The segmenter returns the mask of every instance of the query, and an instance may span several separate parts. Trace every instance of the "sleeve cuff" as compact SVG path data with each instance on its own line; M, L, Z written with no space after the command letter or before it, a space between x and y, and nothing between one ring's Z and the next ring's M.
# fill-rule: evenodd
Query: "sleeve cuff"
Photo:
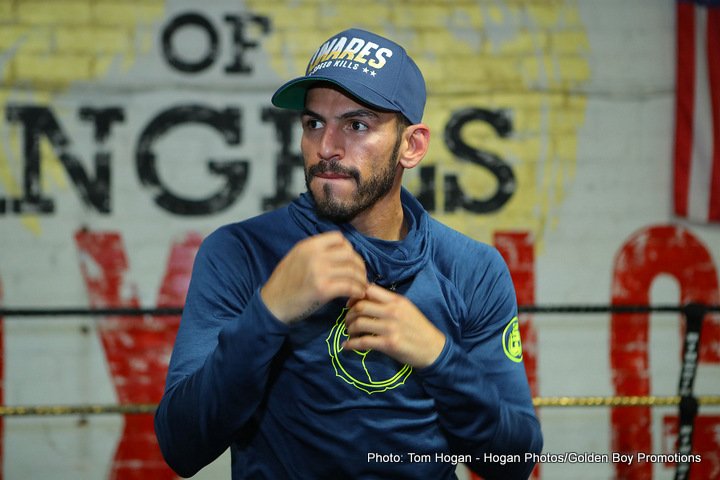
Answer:
M289 325L286 324L277 318L269 309L264 302L260 293L261 288L258 288L253 296L253 298L250 303L254 303L260 318L262 318L266 328L272 333L275 333L284 335L288 333L290 329Z
M415 371L423 377L430 377L442 371L447 364L451 355L453 347L453 343L450 337L446 335L445 343L442 351L431 365Z

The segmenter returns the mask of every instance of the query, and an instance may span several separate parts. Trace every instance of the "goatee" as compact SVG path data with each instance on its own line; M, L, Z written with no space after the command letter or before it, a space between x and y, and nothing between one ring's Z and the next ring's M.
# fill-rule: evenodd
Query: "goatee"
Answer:
M315 203L315 208L318 215L336 223L343 223L350 222L358 215L371 207L391 190L395 182L397 174L397 164L400 142L397 141L388 162L380 166L380 171L364 180L358 170L350 167L346 167L336 160L322 161L305 170L305 180L307 189ZM344 201L338 198L333 190L333 186L329 183L324 184L322 198L317 198L310 187L310 183L317 174L332 173L349 177L356 183L356 191L352 197Z

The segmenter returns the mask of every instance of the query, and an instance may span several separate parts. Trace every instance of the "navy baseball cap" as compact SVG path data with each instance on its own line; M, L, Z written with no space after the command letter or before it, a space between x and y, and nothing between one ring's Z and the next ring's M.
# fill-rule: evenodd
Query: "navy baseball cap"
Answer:
M272 98L273 106L295 110L304 110L306 92L314 83L325 81L336 85L361 102L381 110L401 112L413 124L421 123L426 99L426 88L422 73L403 47L390 40L370 32L358 29L349 29L335 35L322 44L309 61L305 75L287 82L276 91Z

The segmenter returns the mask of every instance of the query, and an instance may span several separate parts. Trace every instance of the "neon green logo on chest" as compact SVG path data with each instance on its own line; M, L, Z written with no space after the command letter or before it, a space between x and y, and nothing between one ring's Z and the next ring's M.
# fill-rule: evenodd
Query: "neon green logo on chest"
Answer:
M403 384L411 373L413 368L408 365L403 365L394 371L388 372L387 368L377 368L370 357L382 354L375 353L371 350L344 352L341 344L348 338L346 326L344 319L348 309L344 308L330 332L326 340L328 351L336 376L358 389L370 394L382 392L395 388ZM387 366L387 361L382 363Z

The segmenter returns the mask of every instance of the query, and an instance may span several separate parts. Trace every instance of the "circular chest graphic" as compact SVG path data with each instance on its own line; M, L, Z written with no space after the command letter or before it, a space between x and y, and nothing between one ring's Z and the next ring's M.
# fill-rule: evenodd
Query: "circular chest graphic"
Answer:
M326 340L329 354L336 376L358 389L370 394L384 392L402 385L411 373L413 368L408 365L401 365L385 355L372 350L360 351L354 350L346 351L342 348L342 344L348 337L344 319L348 309L344 308L330 332Z

